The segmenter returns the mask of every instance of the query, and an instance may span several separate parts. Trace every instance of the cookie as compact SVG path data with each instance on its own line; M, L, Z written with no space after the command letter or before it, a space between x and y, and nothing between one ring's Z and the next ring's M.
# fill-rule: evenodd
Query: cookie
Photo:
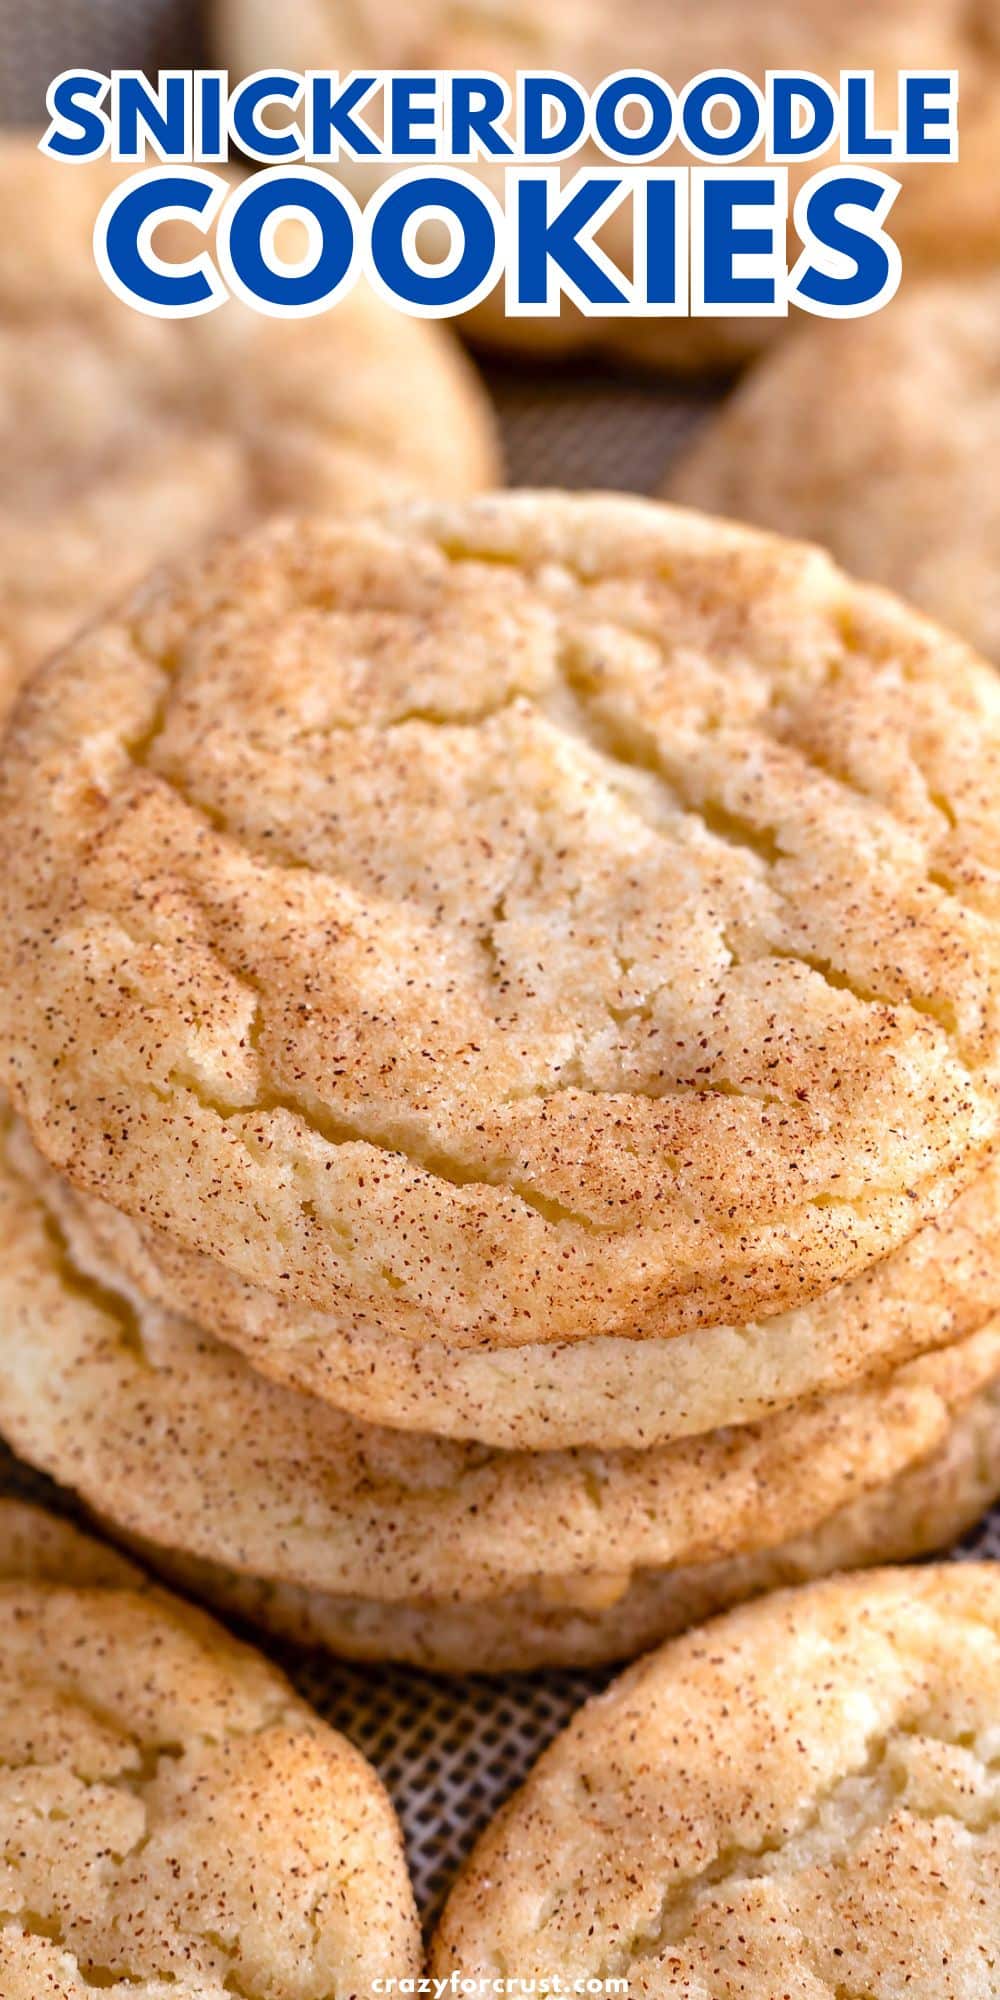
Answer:
M596 1336L586 1341L503 1349L457 1349L435 1338L417 1343L359 1315L352 1320L299 1308L239 1279L204 1253L190 1252L163 1232L145 1229L104 1202L76 1193L94 1255L119 1270L147 1300L205 1322L267 1376L305 1391L366 1422L513 1449L540 1450L586 1445L607 1449L645 1447L730 1424L750 1422L815 1394L826 1393L960 1339L990 1316L997 1304L1000 1263L1000 1163L995 1159L939 1218L924 1225L901 1249L809 1304L749 1325L708 1327L660 1341Z
M993 0L970 0L963 35L969 49L960 66L959 159L943 168L928 167L909 171L905 198L900 201L892 225L902 247L905 271L960 271L995 265L1000 247L1000 229L993 192L1000 167L1000 114L996 108L1000 86L1000 38Z
M946 1548L975 1523L1000 1495L1000 1385L995 1383L969 1402L938 1449L884 1486L848 1503L813 1530L779 1546L703 1564L636 1571L617 1596L615 1579L596 1579L585 1603L579 1585L526 1588L472 1604L430 1600L388 1604L366 1597L345 1597L251 1577L132 1538L147 1564L208 1603L283 1638L358 1660L398 1660L426 1670L455 1674L494 1674L550 1667L587 1667L627 1659L747 1598L846 1568L924 1556Z
M9 223L0 257L0 421L4 444L0 493L0 578L4 607L0 644L0 709L7 704L24 673L158 563L226 528L293 505L299 510L353 510L413 493L462 494L496 482L500 464L485 396L446 330L395 313L365 290L354 291L329 314L301 322L272 320L232 301L203 318L179 322L151 319L125 306L104 287L92 258L91 237L97 211L123 171L104 164L69 167L41 156L31 140L9 137L0 142L0 181Z
M103 1586L116 1589L139 1590L148 1584L143 1572L116 1550L84 1533L67 1519L28 1502L4 1496L0 1501L0 1583L16 1580L69 1585L89 1589Z
M187 1322L150 1307L94 1256L85 1225L54 1183L16 1145L6 1157L0 1188L0 1429L11 1446L124 1530L237 1570L331 1594L369 1597L391 1604L427 1596L470 1606L520 1588L551 1591L568 1606L621 1595L635 1570L710 1562L806 1534L860 1495L876 1492L942 1447L966 1407L1000 1380L1000 1321L991 1318L974 1334L872 1382L744 1426L642 1451L505 1453L371 1427L258 1376L239 1356Z
M518 1978L624 1979L631 1995L685 1995L698 2000L865 1999L976 2000L993 1989L1000 1937L1000 1837L996 1751L1000 1702L1000 1567L986 1563L852 1575L767 1599L655 1652L579 1712L480 1841L447 1904L432 1952L432 1976L476 1979L516 1965Z
M129 1566L36 1511L0 1502L0 1677L3 1713L0 1794L4 1884L0 1936L0 1986L7 2000L79 2000L97 1986L133 2000L221 2000L228 1992L277 2000L321 2000L331 1992L370 1992L374 1979L413 1976L420 1964L419 1932L399 1829L375 1773L346 1740L315 1717L277 1671L202 1616L158 1593L132 1587Z
M996 1146L1000 684L966 649L884 595L850 583L816 552L637 500L516 495L356 520L276 523L149 587L36 675L11 721L0 761L0 1048L10 1092L46 1158L77 1184L281 1298L462 1347L658 1335L773 1314L810 1299L895 1249L974 1178Z
M990 469L1000 444L1000 408L996 372L1000 278L991 274L910 285L886 312L849 326L818 324L790 340L779 355L761 365L707 424L671 475L666 489L673 500L821 542L847 567L893 589L960 633L990 658L1000 662L1000 501Z
M514 82L518 71L555 69L591 88L617 72L653 71L678 88L707 70L746 73L763 88L768 70L798 68L820 74L836 86L843 68L874 71L880 115L896 117L898 69L962 66L963 80L981 61L964 0L853 0L834 10L817 0L761 0L742 8L727 0L702 0L700 5L660 7L638 0L611 9L604 0L550 0L543 14L527 0L473 0L459 8L440 0L386 8L370 0L290 0L277 13L267 0L214 0L216 57L236 76L277 65L294 70L320 69L491 70ZM509 319L501 287L465 317L476 339L538 356L597 350L651 367L700 372L730 369L783 336L787 319L746 317L587 319L565 299L557 317ZM632 214L626 204L600 230L597 239L623 272L632 265ZM336 171L364 198L377 175L340 162ZM607 169L607 157L593 145L573 157L566 178L580 167ZM478 174L502 202L504 191L503 166L479 166ZM834 160L829 154L791 171L792 187ZM675 146L656 160L687 168L698 164L686 150Z

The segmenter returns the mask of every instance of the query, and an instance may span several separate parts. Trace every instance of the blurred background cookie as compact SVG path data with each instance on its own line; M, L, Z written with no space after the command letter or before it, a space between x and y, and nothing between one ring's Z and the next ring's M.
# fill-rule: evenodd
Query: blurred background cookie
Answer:
M823 0L700 0L697 6L652 0L551 0L542 12L528 0L472 0L458 7L445 0L416 0L387 7L370 0L287 0L278 13L267 0L214 0L213 48L234 77L269 67L430 70L448 68L497 71L512 83L520 70L555 68L589 88L619 71L651 71L678 88L704 71L720 68L745 73L763 89L767 70L796 67L836 81L844 68L872 70L880 114L895 116L897 69L978 65L979 51L970 26L968 0L850 0L833 8ZM765 317L586 318L565 298L555 318L511 319L505 315L502 287L464 318L470 335L492 346L550 356L598 350L647 367L698 373L727 370L781 338L789 321ZM623 272L632 268L631 211L627 204L601 228L596 239ZM378 182L379 173L345 166L337 169L363 193ZM594 147L575 156L567 175L581 165L607 166L606 156ZM792 188L830 161L830 154L791 170ZM486 184L503 195L503 166L476 167ZM690 154L675 147L656 162L691 165ZM430 226L421 238L425 255L434 256Z
M0 256L0 559L0 709L8 704L23 674L156 564L216 533L280 509L350 510L414 493L463 494L497 482L501 462L486 397L448 329L396 314L361 288L324 316L298 322L272 320L231 300L205 317L179 322L152 319L129 308L106 290L93 262L91 237L98 210L124 170L102 164L65 166L38 153L33 137L7 137L0 141L0 185L9 219ZM188 256L193 247L179 222L157 236L160 254Z
M888 586L968 638L982 653L1000 662L1000 491L994 472L1000 442L1000 271L993 275L910 285L886 312L852 325L819 324L796 332L776 355L759 364L706 425L671 471L665 491L672 500L822 543L850 570Z
M921 168L911 172L906 200L898 204L897 218L907 271L989 270L1000 262L1000 220L994 193L1000 166L1000 18L993 0L966 0L959 82L959 159L943 169Z

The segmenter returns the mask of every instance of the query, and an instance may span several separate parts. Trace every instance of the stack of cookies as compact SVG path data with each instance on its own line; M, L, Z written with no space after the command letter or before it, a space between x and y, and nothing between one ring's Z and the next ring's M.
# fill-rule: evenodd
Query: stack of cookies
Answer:
M0 1426L8 1440L168 1573L263 1623L353 1653L466 1670L617 1658L771 1582L937 1547L962 1530L1000 1490L1000 875L1000 682L963 644L808 548L647 502L526 494L263 527L154 582L38 672L21 695L0 758L0 1054L9 1102L0 1191Z

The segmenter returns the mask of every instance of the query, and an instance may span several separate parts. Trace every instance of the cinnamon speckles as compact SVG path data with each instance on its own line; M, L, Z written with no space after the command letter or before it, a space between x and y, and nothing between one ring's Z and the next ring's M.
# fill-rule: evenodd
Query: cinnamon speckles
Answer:
M375 1978L411 1976L419 1967L419 1935L398 1826L374 1773L346 1740L314 1717L275 1670L198 1613L146 1588L132 1567L36 1510L4 1500L0 1510L0 1982L6 2000L80 2000L96 1986L151 2000L220 2000L231 1992L252 2000L327 2000L332 1993L369 1992Z
M136 1548L159 1572L205 1600L281 1636L358 1660L392 1658L444 1673L505 1672L559 1665L577 1667L627 1659L722 1610L769 1591L859 1565L925 1556L950 1545L979 1519L1000 1492L1000 1382L992 1382L955 1416L942 1446L873 1492L860 1493L814 1529L777 1545L706 1563L634 1571L627 1580L606 1573L546 1582L469 1603L426 1598L401 1604L314 1590L300 1585L260 1579L136 1540Z
M626 1977L630 1994L708 2000L846 1999L981 2000L993 1993L1000 1940L1000 1569L982 1564L844 1577L750 1606L655 1653L580 1712L481 1841L447 1906L432 1954L433 1971L482 1975L516 1964L519 1977Z
M41 1170L22 1137L0 1160L0 1428L8 1442L128 1533L239 1572L335 1597L367 1597L394 1609L425 1600L470 1610L520 1591L567 1606L615 1605L639 1573L707 1565L811 1535L847 1506L883 1491L941 1450L973 1404L1000 1388L1000 1322L986 1311L965 1337L854 1389L798 1403L755 1424L732 1425L646 1450L507 1452L365 1424L314 1398L270 1382L205 1330L145 1301L99 1253L85 1214L57 1178Z
M44 1154L77 1184L297 1309L375 1314L389 1332L466 1347L675 1332L776 1311L819 1294L904 1241L982 1166L998 1138L996 864L1000 691L984 667L891 601L848 584L816 553L623 499L503 496L451 510L417 508L361 524L284 525L219 551L172 583L155 587L37 678L19 710L0 772L0 825L11 861L2 886L0 937L7 1084Z
M669 1337L638 1340L609 1336L498 1349L453 1347L437 1337L416 1343L384 1325L371 1307L347 1314L309 1311L242 1281L208 1254L194 1252L90 1196L75 1195L96 1253L150 1300L208 1325L264 1373L367 1421L498 1446L542 1450L578 1445L638 1448L773 1414L803 1397L832 1391L962 1337L994 1312L1000 1217L1000 1164L995 1159L938 1218L919 1229L899 1250L821 1297L751 1325L703 1327Z

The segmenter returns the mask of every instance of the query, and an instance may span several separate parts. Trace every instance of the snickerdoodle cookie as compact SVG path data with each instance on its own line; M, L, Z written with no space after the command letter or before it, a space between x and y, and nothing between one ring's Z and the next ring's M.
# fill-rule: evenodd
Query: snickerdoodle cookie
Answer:
M995 192L1000 166L1000 18L994 0L966 0L962 32L965 49L959 63L959 158L944 169L929 167L915 171L904 202L900 203L893 223L901 238L905 268L931 271L985 269L996 264L1000 247L1000 227Z
M394 1603L325 1593L229 1570L129 1536L147 1563L205 1601L279 1636L355 1659L399 1660L434 1672L492 1674L549 1667L583 1667L626 1659L747 1598L847 1568L925 1556L945 1549L977 1522L1000 1494L1000 1380L993 1381L956 1416L942 1445L886 1485L852 1500L812 1530L778 1545L710 1562L587 1579L554 1579L472 1603L423 1598Z
M1000 1566L986 1563L850 1575L748 1606L654 1653L579 1712L480 1841L446 1907L432 1954L432 1973L484 1979L515 1967L518 1981L624 1979L630 1995L695 2000L835 2000L985 2000L995 1992L1000 1927Z
M969 639L992 660L1000 661L1000 488L993 472L1000 446L1000 278L991 274L910 285L886 312L854 325L813 325L760 365L705 427L667 481L669 498L820 542L851 570L893 588Z
M364 1425L313 1399L269 1382L205 1332L147 1304L95 1255L84 1217L15 1132L0 1171L0 1430L11 1445L124 1530L226 1567L326 1594L369 1597L391 1605L426 1598L472 1605L520 1589L584 1605L623 1595L636 1571L713 1563L808 1534L862 1495L875 1495L945 1446L957 1422L1000 1381L1000 1322L990 1317L972 1334L857 1388L800 1405L759 1422L641 1451L503 1453Z
M148 318L119 301L102 285L90 240L98 209L124 171L105 164L68 166L45 158L28 138L0 141L0 183L6 220L0 258L0 707L6 706L24 672L159 562L225 528L292 505L300 511L357 509L412 493L462 494L496 482L498 458L485 398L458 348L445 329L396 314L365 290L354 291L327 315L299 322L266 318L231 300L205 317L179 322Z
M457 1348L438 1338L415 1341L361 1314L351 1317L305 1309L249 1284L211 1258L79 1191L74 1195L95 1254L120 1272L149 1301L207 1324L266 1375L304 1390L367 1422L516 1449L541 1450L573 1446L642 1447L756 1418L900 1365L915 1355L953 1343L983 1323L1000 1304L1000 1162L995 1158L940 1216L926 1223L898 1250L809 1303L749 1324L704 1327L663 1340L610 1337L509 1348Z
M331 1993L369 1992L377 1978L412 1976L419 1968L419 1934L399 1829L375 1773L345 1739L315 1718L277 1671L197 1612L133 1584L129 1568L64 1527L15 1503L0 1502L0 1829L3 1844L0 1985L6 2000L79 2000L96 1988L130 2000L217 2000L236 1992L252 2000L325 2000Z
M645 502L522 494L363 519L275 523L150 587L34 677L11 719L0 768L0 1046L8 1088L47 1159L77 1184L281 1298L464 1346L666 1334L773 1313L812 1298L897 1247L976 1176L1000 1137L998 1055L1000 684L962 645L883 594L851 583L816 551Z

